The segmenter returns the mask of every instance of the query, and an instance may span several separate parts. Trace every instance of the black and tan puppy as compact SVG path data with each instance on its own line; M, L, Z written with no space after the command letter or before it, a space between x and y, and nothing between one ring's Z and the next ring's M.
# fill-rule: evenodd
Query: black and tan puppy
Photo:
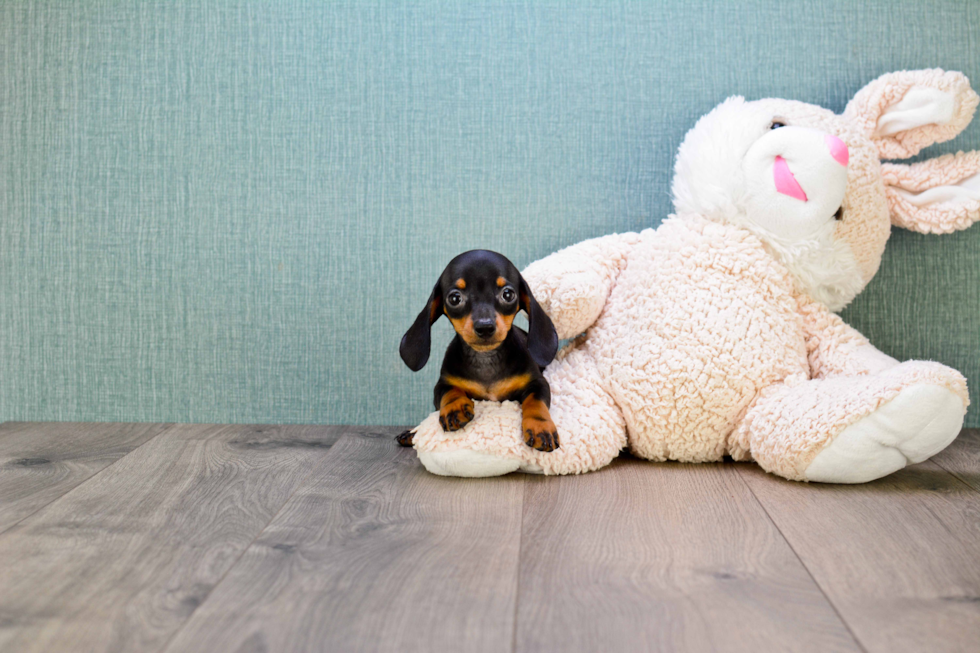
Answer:
M473 419L473 399L497 401L513 400L521 403L523 436L527 445L541 451L552 451L559 446L558 434L550 415L550 388L541 371L555 356L558 345L557 333L550 319L536 301L516 267L505 256L486 250L472 250L454 258L440 276L425 307L401 340L400 355L407 366L415 372L423 368L429 358L431 325L444 313L451 321L456 333L445 354L440 377L434 391L434 406L440 413L440 424L446 432L460 429ZM529 316L528 332L511 325L518 310L524 310ZM396 438L404 446L412 446L412 431L407 431Z

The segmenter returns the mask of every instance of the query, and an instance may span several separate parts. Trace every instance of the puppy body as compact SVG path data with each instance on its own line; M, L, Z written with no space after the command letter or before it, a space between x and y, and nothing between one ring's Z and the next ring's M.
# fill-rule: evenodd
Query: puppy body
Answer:
M521 400L532 381L544 380L539 367L527 354L526 333L518 327L512 327L505 340L495 349L484 352L476 351L467 345L458 334L446 350L440 377L440 383L462 388L472 398L492 401Z
M445 431L455 431L466 425L473 417L473 399L496 401L514 400L521 403L523 415L522 426L525 442L538 450L551 451L559 446L558 435L549 413L550 389L540 370L554 358L559 340L552 323L536 301L516 268L502 255L485 250L472 250L453 259L440 277L425 307L402 340L399 354L413 371L423 368L429 356L431 324L445 313L457 332L446 351L439 380L434 389L434 405L440 413L440 423ZM518 310L525 310L529 317L529 332L511 326ZM398 436L399 444L412 445L412 433L408 431Z

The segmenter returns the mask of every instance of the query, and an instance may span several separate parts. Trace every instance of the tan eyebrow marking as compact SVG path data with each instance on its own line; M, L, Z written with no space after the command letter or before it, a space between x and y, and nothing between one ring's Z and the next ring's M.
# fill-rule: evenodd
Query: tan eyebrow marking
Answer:
M503 287L506 283L506 279L502 276L497 278L496 283L498 287Z
M465 279L461 278L457 280L455 284L456 288L460 289L461 290L465 289L466 285Z

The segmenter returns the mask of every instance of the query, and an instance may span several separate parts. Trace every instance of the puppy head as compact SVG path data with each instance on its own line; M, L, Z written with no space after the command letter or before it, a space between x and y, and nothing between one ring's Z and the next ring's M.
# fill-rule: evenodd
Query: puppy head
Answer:
M525 310L529 317L528 350L535 363L544 368L553 358L557 350L558 340L553 324L537 303L516 267L505 256L486 250L472 250L454 258L440 276L426 305L401 341L400 355L409 368L416 372L424 366L429 358L431 326L443 312L451 321L455 330L465 343L476 351L493 351L505 340L518 310Z

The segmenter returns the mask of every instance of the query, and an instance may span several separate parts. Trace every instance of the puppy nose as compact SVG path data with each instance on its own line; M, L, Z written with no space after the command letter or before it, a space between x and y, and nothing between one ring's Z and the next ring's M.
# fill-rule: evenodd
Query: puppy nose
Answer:
M496 329L495 321L490 319L483 319L479 320L475 320L473 327L476 334L482 338L487 338L493 335Z
M849 161L849 151L847 145L840 139L830 134L825 134L825 141L833 158L840 164L846 167Z

